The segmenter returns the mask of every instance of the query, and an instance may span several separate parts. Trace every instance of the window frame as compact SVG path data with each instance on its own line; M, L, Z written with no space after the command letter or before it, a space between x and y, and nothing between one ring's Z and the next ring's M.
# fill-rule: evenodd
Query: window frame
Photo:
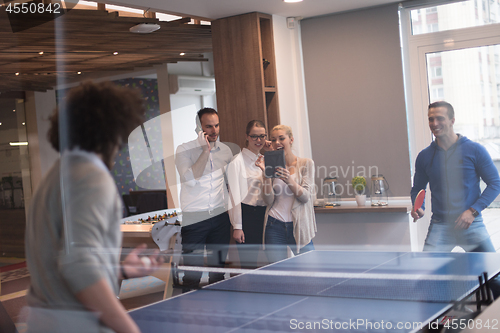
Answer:
M411 172L414 173L414 163L419 152L430 144L432 140L432 136L428 127L427 110L429 95L427 80L426 54L468 48L500 44L500 22L481 26L415 35L412 35L411 26L411 10L446 4L442 2L437 3L408 7L400 7L400 23L404 79L406 100Z

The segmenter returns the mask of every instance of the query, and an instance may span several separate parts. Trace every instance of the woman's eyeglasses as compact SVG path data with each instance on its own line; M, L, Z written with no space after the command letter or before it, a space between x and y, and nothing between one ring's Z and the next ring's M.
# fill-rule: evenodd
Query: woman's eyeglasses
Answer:
M249 135L249 136L253 141L257 141L258 139L262 140L265 140L267 136L268 135Z

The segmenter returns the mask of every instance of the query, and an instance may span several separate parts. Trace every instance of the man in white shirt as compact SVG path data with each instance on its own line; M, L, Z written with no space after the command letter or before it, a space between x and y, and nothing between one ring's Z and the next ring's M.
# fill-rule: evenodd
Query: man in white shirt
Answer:
M224 267L230 238L230 222L227 210L227 190L224 173L226 165L231 161L233 155L230 148L226 145L217 141L219 134L219 118L216 110L209 108L203 108L198 113L197 120L199 120L197 131L199 135L197 139L180 145L176 152L175 162L181 179L181 187L180 202L183 213L183 219L181 233L184 265L195 266L203 266L205 246L207 251L207 262L209 266ZM199 287L201 272L186 271L183 280L183 291ZM224 277L222 273L209 272L209 284L222 280Z

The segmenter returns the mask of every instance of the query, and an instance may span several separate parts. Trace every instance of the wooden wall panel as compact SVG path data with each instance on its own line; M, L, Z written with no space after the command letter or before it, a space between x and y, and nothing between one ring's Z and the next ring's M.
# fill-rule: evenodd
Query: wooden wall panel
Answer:
M264 40L267 46L266 51L266 58L274 63L274 52L272 36L268 34L272 31L272 25L271 16L258 13L251 13L212 21L212 36L217 96L217 104L220 120L222 141L235 143L242 147L245 143L245 132L246 124L251 120L256 119L268 122L267 104L271 105L277 109L273 111L273 120L278 115L276 101L269 103L266 99L264 78L262 45ZM261 31L262 17L268 26L265 30L263 36ZM276 99L276 92L271 95ZM276 76L274 68L274 81Z

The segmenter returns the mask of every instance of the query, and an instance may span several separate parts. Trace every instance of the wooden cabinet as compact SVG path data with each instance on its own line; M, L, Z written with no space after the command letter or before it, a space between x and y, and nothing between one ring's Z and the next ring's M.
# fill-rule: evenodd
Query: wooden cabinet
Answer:
M255 12L216 20L212 22L212 33L217 104L221 125L220 137L222 142L233 142L244 148L246 138L245 129L248 122L254 119L262 120L268 127L268 131L279 122L278 94L272 22L272 16Z

